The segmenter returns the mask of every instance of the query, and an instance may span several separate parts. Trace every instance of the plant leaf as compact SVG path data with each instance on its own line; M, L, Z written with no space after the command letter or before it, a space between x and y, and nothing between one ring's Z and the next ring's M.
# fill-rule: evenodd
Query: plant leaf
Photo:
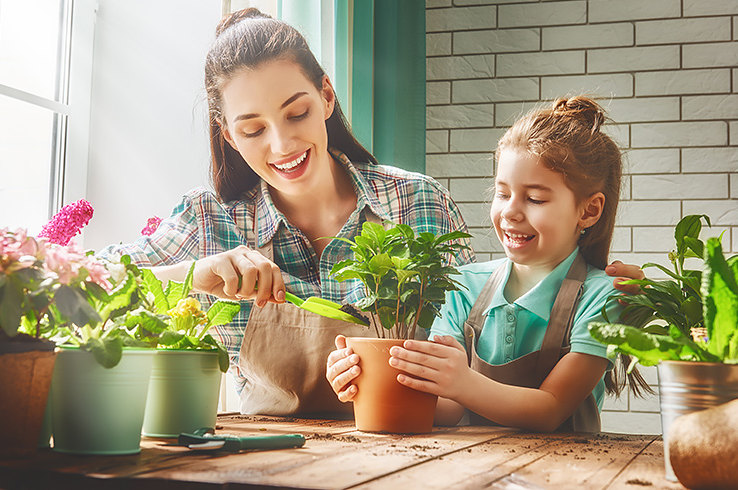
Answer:
M142 277L144 286L147 291L152 293L154 297L154 301L155 311L159 313L165 313L170 309L170 305L165 294L164 293L161 281L158 279L150 269L142 269Z
M206 329L214 326L218 326L226 324L232 321L232 320L240 310L240 304L236 302L219 299L211 305L207 312L207 316L208 320L206 325Z

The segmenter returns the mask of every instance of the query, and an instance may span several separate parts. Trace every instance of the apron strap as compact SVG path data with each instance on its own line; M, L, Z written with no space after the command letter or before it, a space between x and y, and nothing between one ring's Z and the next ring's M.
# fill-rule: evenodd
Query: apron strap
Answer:
M489 306L496 291L504 280L508 268L506 263L503 263L492 273L472 307L465 323L471 329L464 329L466 334L465 340L467 355L470 361L474 351L473 338L479 338L484 324L484 312Z
M536 367L536 378L542 381L549 374L561 357L562 346L568 346L570 342L567 335L570 331L577 305L582 293L583 285L587 272L587 265L581 254L577 254L559 290L552 308L549 321L540 350Z

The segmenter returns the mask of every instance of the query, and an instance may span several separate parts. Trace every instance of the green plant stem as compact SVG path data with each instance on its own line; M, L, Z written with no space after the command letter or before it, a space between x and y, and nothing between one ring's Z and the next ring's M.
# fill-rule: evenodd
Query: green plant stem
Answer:
M415 338L416 330L420 315L421 314L424 301L423 300L423 291L425 282L424 278L421 277L419 292L419 302L418 307L411 329L411 334L410 338Z

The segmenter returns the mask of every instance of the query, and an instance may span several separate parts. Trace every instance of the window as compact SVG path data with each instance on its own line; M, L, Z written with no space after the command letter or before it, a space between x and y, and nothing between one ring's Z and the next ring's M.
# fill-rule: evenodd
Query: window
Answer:
M86 168L86 153L89 110L90 69L94 21L94 0L0 0L0 227L26 227L34 235L62 203L84 195ZM72 80L79 82L72 88ZM68 165L73 159L75 166Z

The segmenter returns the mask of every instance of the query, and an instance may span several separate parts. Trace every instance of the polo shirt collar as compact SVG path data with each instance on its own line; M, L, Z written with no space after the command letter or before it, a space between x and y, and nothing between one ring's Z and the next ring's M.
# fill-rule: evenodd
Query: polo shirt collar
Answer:
M281 223L286 226L288 222L283 213L276 208L270 194L268 184L262 179L258 188L254 189L256 208L255 212L256 220L256 247L261 247L271 241L278 230ZM391 220L391 214L385 204L381 203L365 178L356 168L344 153L332 148L328 148L331 154L345 169L351 180L357 195L357 210L362 210L367 207L381 220Z
M551 309L562 283L568 272L579 251L578 246L570 255L559 264L556 268L524 295L514 301L514 304L529 311L547 322L549 321ZM509 304L504 297L504 290L509 278L512 267L512 262L507 259L506 266L507 268L504 280L501 285L495 292L489 307L484 314L488 314L495 308Z

